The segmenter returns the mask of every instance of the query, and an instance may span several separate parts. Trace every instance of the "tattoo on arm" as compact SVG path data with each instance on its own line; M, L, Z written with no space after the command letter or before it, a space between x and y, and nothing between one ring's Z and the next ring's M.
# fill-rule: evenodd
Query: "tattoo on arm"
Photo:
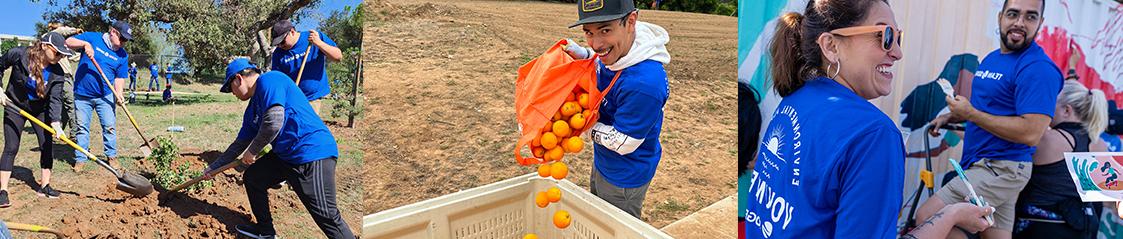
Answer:
M924 228L930 226L934 226L935 222L944 215L945 211L940 211L930 217L923 223L919 225L912 230L907 234L901 237L903 239L919 239L914 233L920 232Z

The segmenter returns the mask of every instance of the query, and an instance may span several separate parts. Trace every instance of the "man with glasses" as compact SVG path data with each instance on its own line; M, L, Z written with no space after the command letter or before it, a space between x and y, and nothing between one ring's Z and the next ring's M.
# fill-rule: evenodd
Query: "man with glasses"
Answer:
M75 75L74 95L78 121L76 138L79 145L89 151L89 132L92 114L96 111L103 131L102 136L106 155L110 164L117 168L117 138L115 124L115 103L124 103L122 95L128 75L128 55L123 45L132 39L130 25L122 21L116 21L107 32L86 32L66 39L66 46L73 49L80 49L83 55L80 60ZM75 152L74 171L82 171L84 164L89 160L83 153ZM102 78L97 66L101 69L106 77L112 77L113 85L107 85L107 79ZM91 60L91 55L96 61L97 67Z
M1015 206L1019 193L1029 180L1032 169L1032 155L1035 151L1035 146L1050 124L1057 98L1063 83L1061 71L1034 41L1042 23L1045 4L1043 0L1007 0L997 16L1000 27L1001 48L988 54L979 66L972 81L971 97L951 96L946 98L951 113L942 115L932 121L933 129L948 123L966 122L963 155L960 163L978 196L995 208L993 227L981 232L983 238L1011 238L1014 224ZM928 199L917 213L917 218L927 218L946 205L963 202L970 193L962 180L954 180L936 193L936 199Z

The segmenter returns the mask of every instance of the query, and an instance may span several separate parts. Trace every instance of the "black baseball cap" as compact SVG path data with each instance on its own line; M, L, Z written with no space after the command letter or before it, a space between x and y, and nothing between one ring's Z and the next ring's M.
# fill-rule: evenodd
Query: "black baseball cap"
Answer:
M291 21L287 19L276 22L273 26L271 30L272 37L271 46L275 46L280 44L284 39L284 38L290 30L294 28L294 27Z
M131 41L133 38L131 34L131 28L129 24L124 22L125 21L117 21L112 24L112 28L118 31L124 39Z
M569 26L570 28L585 24L603 22L619 19L624 17L636 10L633 0L578 0L578 10L579 20L575 23Z
M65 56L72 56L76 53L65 46L65 38L60 33L54 32L49 32L42 35L39 41L44 44L48 44L53 47L56 51Z

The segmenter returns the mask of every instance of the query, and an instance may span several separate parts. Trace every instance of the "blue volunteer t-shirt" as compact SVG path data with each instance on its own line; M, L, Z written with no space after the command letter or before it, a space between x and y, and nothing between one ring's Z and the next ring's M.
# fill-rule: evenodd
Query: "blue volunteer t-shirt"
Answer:
M803 87L783 99L777 107L762 139L748 194L740 196L748 205L745 212L746 238L895 238L895 227L902 199L905 154L902 137L896 126L883 112L863 98L831 79L820 77L806 83Z
M108 79L109 82L114 82L116 78L128 78L128 55L126 51L123 47L116 50L112 51L103 37L105 33L97 32L87 32L73 36L73 38L85 41L91 44L94 52L94 57ZM106 80L102 78L97 69L90 60L88 56L83 55L80 60L77 68L75 72L74 95L79 97L90 98L102 97L112 94L111 86L106 84Z
M970 103L978 110L995 116L1015 116L1029 114L1040 114L1053 117L1057 97L1063 85L1063 79L1057 67L1036 43L1031 43L1030 47L1020 52L1002 54L999 49L989 53L980 65L973 79ZM983 158L1024 162L1031 162L1035 147L1008 141L1000 138L971 122L967 122L961 166L966 168Z
M159 72L158 67L156 64L152 64L151 66L150 64L150 69L151 77L153 78L157 78Z
M173 74L173 68L170 66L166 68L165 74L166 72L166 77L167 79L171 79Z
M242 126L236 139L248 141L253 139L257 134L261 118L269 108L275 105L285 107L285 120L281 130L272 143L272 152L277 154L279 158L294 166L331 157L338 157L337 145L333 136L328 128L313 110L310 104L291 79L281 72L271 71L261 74L256 83L256 88L244 114Z
M666 73L661 62L650 60L645 60L623 70L613 87L604 98L600 107L597 125L602 125L614 129L603 133L594 134L594 166L607 182L619 188L636 188L649 183L653 177L661 157L660 133L663 120L663 110L669 94ZM602 91L609 85L616 74L602 64L598 74L597 87Z
M291 49L285 50L279 47L274 50L272 58L272 70L282 72L293 79L297 78L306 50L309 54L299 87L309 101L319 99L330 93L330 88L329 79L326 70L326 57L320 50L320 48L313 46L311 50L306 49L311 46L308 38L310 31L305 31L300 34L299 39ZM321 40L331 46L336 46L336 43L326 35L321 32L319 34Z
M137 68L130 66L128 70L129 76L130 78L134 78L137 77Z
M27 90L28 99L32 101L40 99L37 94L38 86L38 80L33 77L28 77L26 83L25 81L25 86ZM50 79L50 72L49 68L45 68L42 72L42 79Z

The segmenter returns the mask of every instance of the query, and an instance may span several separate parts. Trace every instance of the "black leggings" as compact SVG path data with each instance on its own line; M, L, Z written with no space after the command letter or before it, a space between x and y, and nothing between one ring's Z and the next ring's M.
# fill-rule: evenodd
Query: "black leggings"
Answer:
M3 126L4 146L2 154L0 154L0 171L12 171L15 159L20 147L22 132L26 119L16 111L8 107L4 107ZM45 169L51 169L53 166L53 144L52 139L48 132L39 126L31 126L38 139L40 154L40 168ZM40 121L47 122L47 112L45 102L41 103L31 102L31 106L28 113L39 119ZM8 103L13 105L13 102Z

